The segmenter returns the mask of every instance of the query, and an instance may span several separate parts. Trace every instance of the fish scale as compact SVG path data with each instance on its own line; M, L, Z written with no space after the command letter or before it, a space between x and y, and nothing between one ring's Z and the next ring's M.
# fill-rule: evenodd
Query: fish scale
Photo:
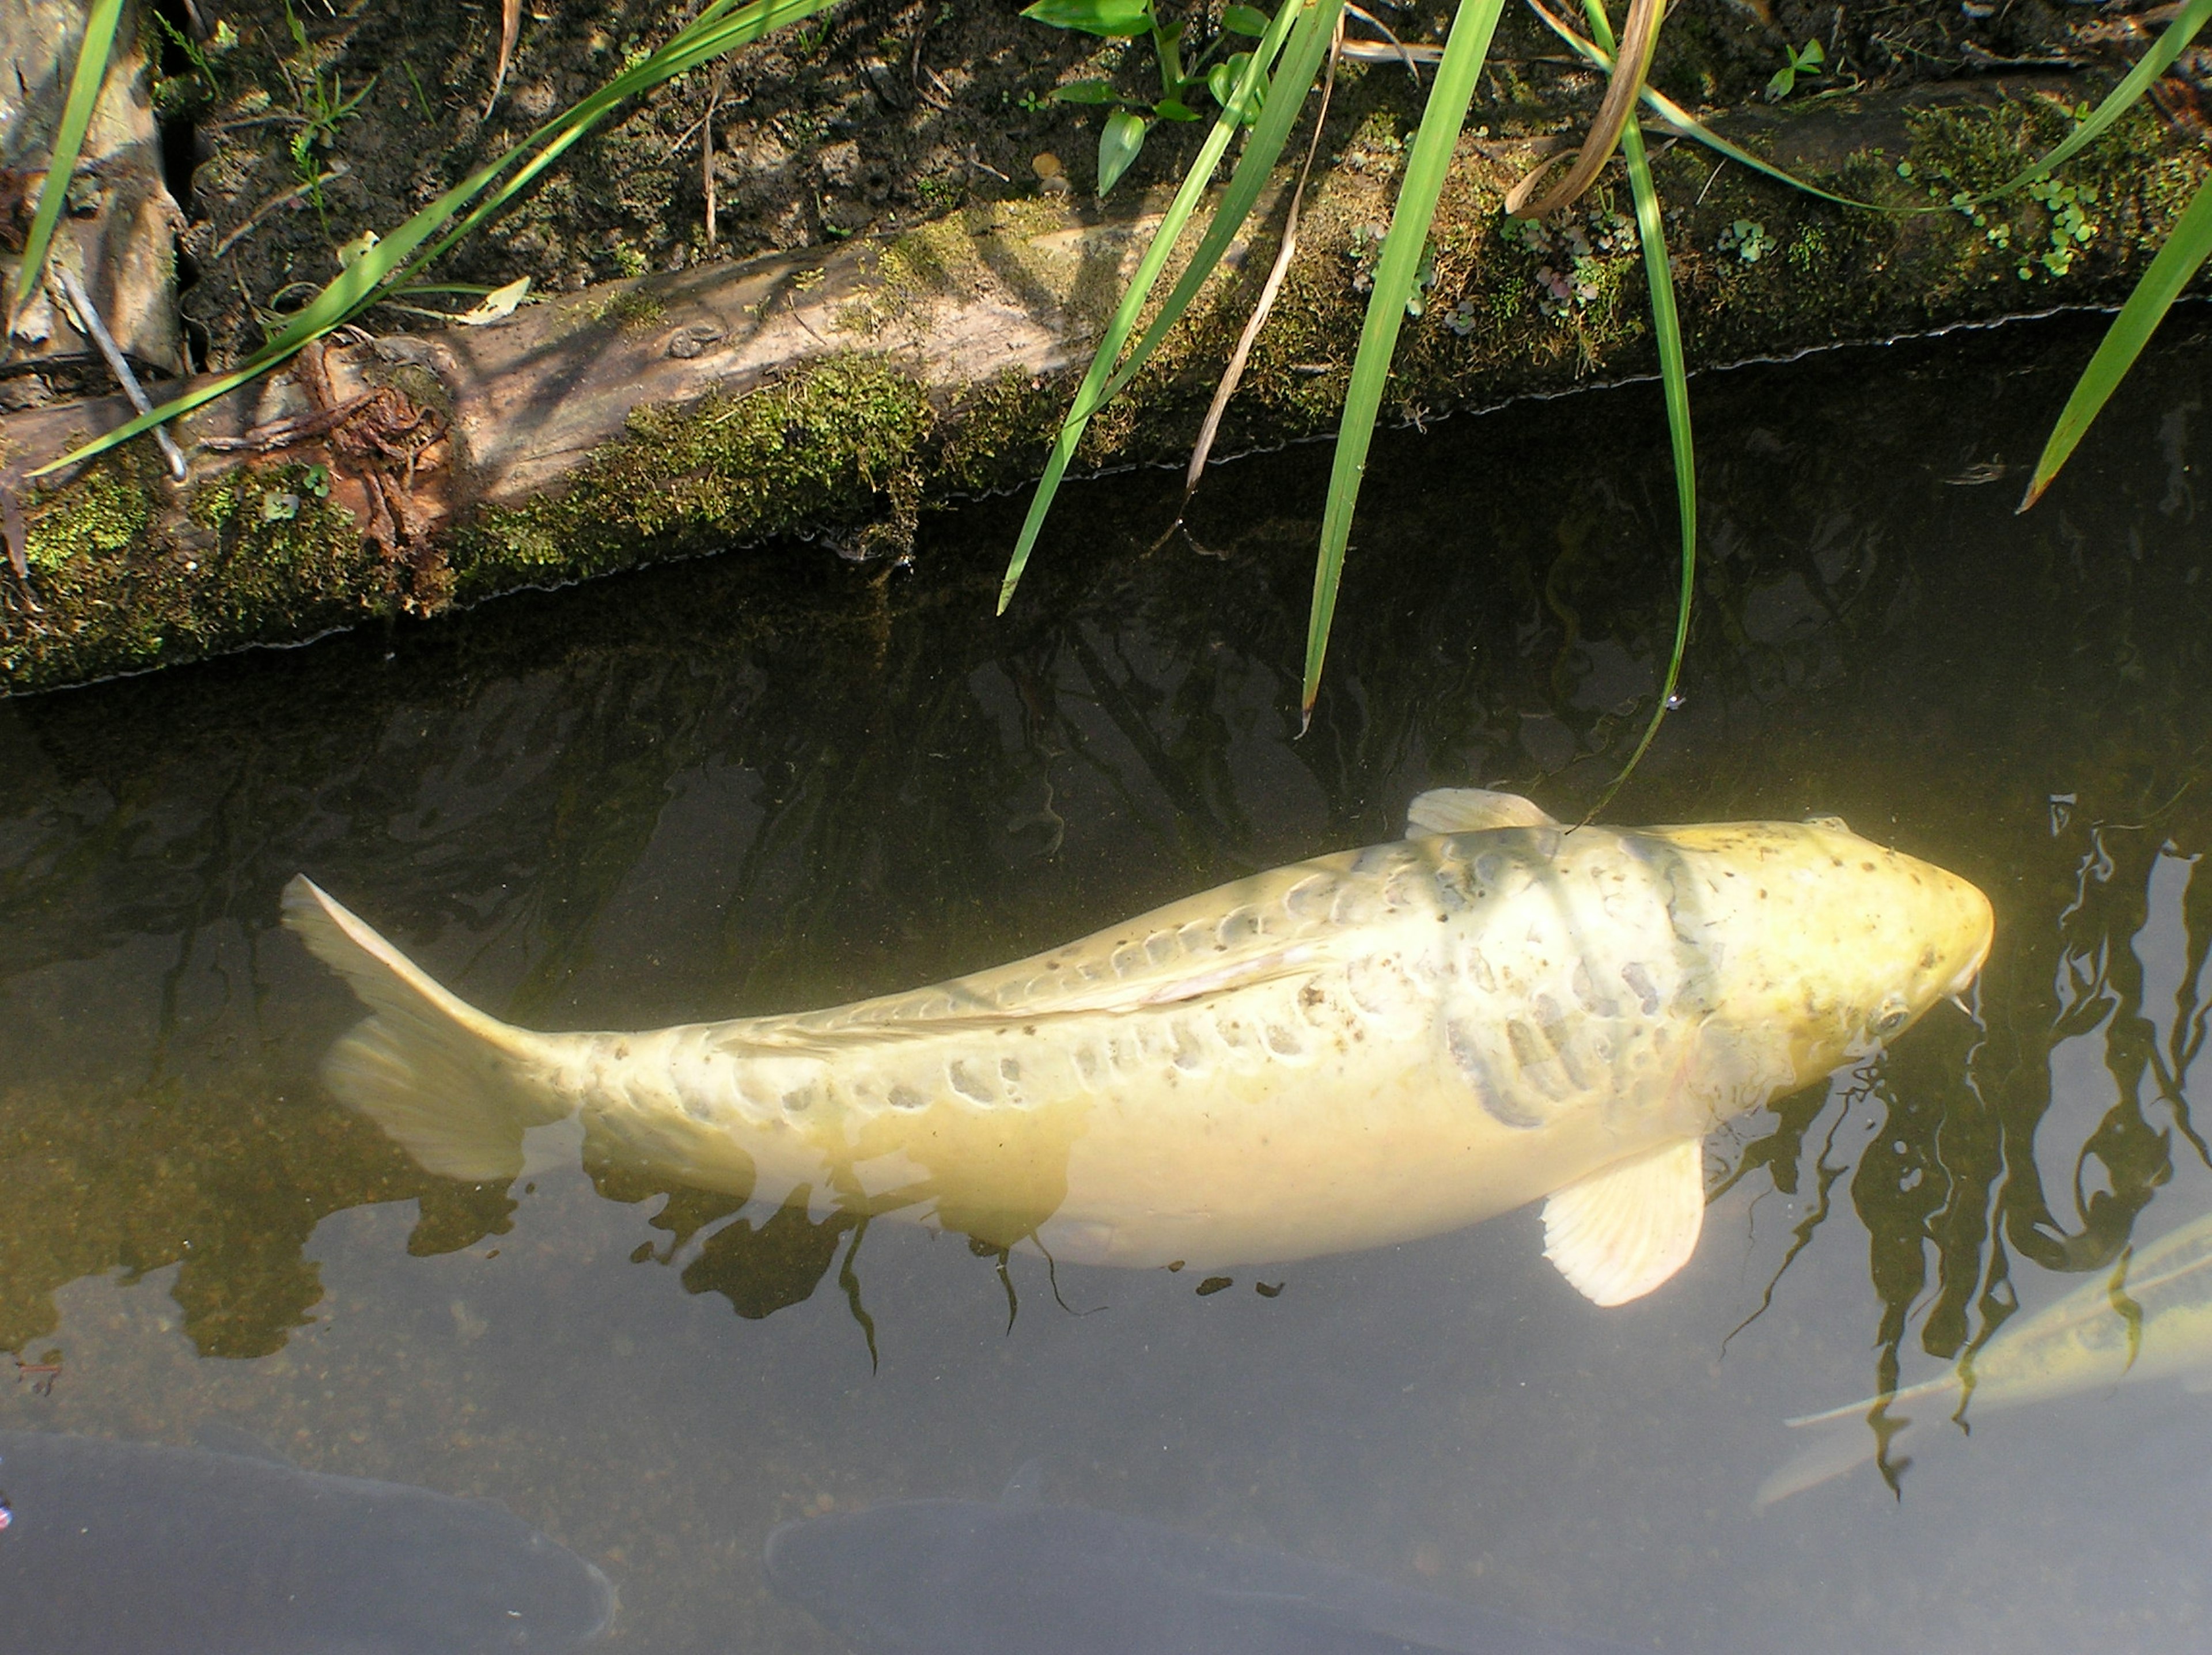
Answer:
M517 1171L526 1127L580 1117L595 1153L691 1183L769 1202L830 1191L851 1209L938 1223L996 1249L1031 1239L1057 1259L1132 1266L1267 1263L1428 1235L1546 1197L1550 1256L1599 1303L1650 1290L1689 1256L1703 1208L1698 1139L1715 1124L1862 1056L1974 976L1990 944L1989 904L1968 883L1825 822L1570 831L1513 795L1445 789L1415 800L1408 839L1323 856L1228 884L1038 955L918 989L825 1009L634 1033L535 1034L497 1021L455 999L304 878L287 895L287 921L352 983L374 1014L331 1050L325 1078L432 1170L479 1179Z

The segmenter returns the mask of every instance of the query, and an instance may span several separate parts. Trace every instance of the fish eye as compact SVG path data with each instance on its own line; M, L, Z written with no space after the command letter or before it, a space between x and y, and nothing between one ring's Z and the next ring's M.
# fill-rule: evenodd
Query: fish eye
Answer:
M1869 1025L1870 1031L1878 1037L1886 1038L1901 1031L1911 1019L1911 1008L1901 999L1893 996L1878 1007Z
M1831 814L1815 814L1803 818L1803 824L1837 831L1848 833L1851 831L1847 824L1841 817Z

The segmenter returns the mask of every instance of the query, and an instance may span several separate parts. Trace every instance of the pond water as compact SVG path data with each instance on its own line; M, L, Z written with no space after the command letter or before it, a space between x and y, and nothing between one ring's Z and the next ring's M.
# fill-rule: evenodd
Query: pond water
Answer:
M1041 1498L1270 1549L1597 1640L1685 1652L2196 1650L2211 1608L2212 1450L2203 1401L2172 1380L2110 1383L2008 1410L1927 1403L1874 1464L1760 1510L1759 1485L1802 1441L1784 1420L1920 1378L2212 1209L2202 1136L2212 909L2212 605L2204 487L2212 338L2177 325L2040 508L2014 516L2023 474L2094 332L2074 323L1846 354L1698 381L1706 552L1683 704L1606 818L1622 824L1830 814L1980 884L1999 928L1974 1018L1939 1006L1895 1050L1712 1141L1706 1231L1690 1267L1647 1299L1600 1311L1545 1263L1534 1208L1422 1242L1198 1280L990 1256L957 1235L763 1208L558 1162L505 1188L433 1177L323 1091L316 1066L360 1007L276 922L283 884L305 869L477 1005L531 1026L621 1028L823 1005L997 963L1252 870L1397 835L1410 797L1436 784L1507 787L1568 818L1593 804L1633 739L1673 624L1672 513L1657 392L1638 386L1453 422L1377 446L1318 715L1300 739L1293 703L1327 449L1310 447L1216 470L1181 537L1156 548L1176 484L1143 473L1071 491L1010 616L988 611L1021 502L986 502L927 522L913 569L857 568L787 548L665 569L447 621L0 706L0 1427L186 1445L210 1424L247 1433L301 1466L492 1499L605 1571L622 1598L610 1650L817 1652L844 1646L768 1585L761 1555L775 1524L899 1498L994 1499L1021 1468Z

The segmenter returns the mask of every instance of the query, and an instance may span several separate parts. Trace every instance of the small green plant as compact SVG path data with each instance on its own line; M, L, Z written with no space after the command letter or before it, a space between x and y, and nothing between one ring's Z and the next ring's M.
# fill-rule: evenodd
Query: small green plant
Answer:
M1825 73L1825 52L1818 39L1811 39L1801 48L1793 50L1785 46L1785 64L1770 79L1765 89L1765 97L1771 101L1779 101L1794 91L1799 77L1817 78Z
M1037 0L1021 13L1033 21L1109 39L1151 38L1160 87L1159 96L1150 100L1125 94L1109 79L1088 79L1056 88L1051 95L1058 102L1111 107L1101 132L1098 152L1098 194L1107 194L1138 155L1155 120L1194 122L1203 119L1192 101L1201 90L1218 106L1225 106L1250 54L1237 52L1207 68L1207 59L1235 37L1261 38L1268 32L1269 16L1249 5L1231 4L1224 10L1220 30L1200 54L1186 65L1181 54L1186 25L1164 23L1155 8L1155 0Z
M219 21L204 44L155 11L148 14L168 42L181 53L191 68L185 74L159 76L153 91L157 106L166 115L200 106L220 96L222 88L216 64L238 46L239 37L228 20Z
M1612 283L1612 263L1637 247L1635 227L1630 218L1607 210L1585 215L1566 215L1550 220L1508 218L1505 234L1537 256L1540 262L1534 276L1540 313L1559 320L1597 301Z
M1721 253L1733 253L1744 264L1755 264L1777 250L1779 244L1759 222L1738 218L1721 232L1715 248Z
M319 187L324 175L319 156L333 147L337 125L353 114L376 82L374 75L349 96L344 94L341 78L335 72L325 78L317 65L315 52L303 24L287 2L284 14L296 51L296 59L283 59L280 64L292 88L304 122L289 141L289 150L295 172L319 216L325 206Z

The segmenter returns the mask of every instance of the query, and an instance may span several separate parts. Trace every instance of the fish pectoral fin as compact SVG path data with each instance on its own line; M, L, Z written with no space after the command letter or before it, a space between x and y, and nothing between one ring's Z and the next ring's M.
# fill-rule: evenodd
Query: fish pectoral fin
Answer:
M1678 1271L1693 1253L1705 1210L1702 1141L1686 1137L1605 1168L1553 1193L1546 1202L1546 1255L1573 1287L1598 1305L1610 1306L1632 1300L1655 1289Z
M1405 838L1411 839L1501 828L1524 827L1559 827L1559 822L1531 800L1517 794L1480 788L1437 788L1418 794L1408 806Z

